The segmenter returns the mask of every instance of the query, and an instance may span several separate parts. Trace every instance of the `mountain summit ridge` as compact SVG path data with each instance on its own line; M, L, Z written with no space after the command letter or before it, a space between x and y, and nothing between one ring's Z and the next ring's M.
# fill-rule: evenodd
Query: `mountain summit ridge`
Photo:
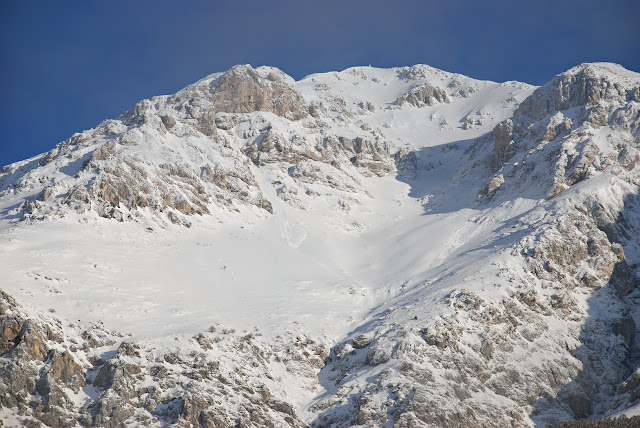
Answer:
M5 381L0 390L3 417L23 424L35 419L50 426L179 425L208 426L514 426L523 427L638 410L640 239L640 75L608 62L578 65L538 88L523 83L482 81L420 65L388 69L364 67L311 75L297 81L275 68L242 65L210 75L176 93L144 100L119 117L71 137L47 153L0 170L0 270L6 273L2 288L0 375Z

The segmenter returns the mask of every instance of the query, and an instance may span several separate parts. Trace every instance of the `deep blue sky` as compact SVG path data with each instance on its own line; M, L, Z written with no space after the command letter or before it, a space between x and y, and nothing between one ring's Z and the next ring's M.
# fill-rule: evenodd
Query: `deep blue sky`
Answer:
M104 119L117 117L143 98L172 93L210 73L223 71L238 63L276 66L297 79L309 74L362 65L389 67L420 63L482 79L498 81L517 80L539 85L580 62L613 61L640 72L640 0L443 1L417 0L229 1L165 1L161 0L89 1L5 1L0 2L0 81L2 96L0 115L0 166L44 152L76 132L93 127Z

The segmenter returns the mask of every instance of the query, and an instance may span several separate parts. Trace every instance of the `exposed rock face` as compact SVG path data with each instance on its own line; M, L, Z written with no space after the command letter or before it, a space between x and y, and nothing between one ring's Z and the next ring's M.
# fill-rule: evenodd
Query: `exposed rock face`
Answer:
M533 95L521 103L515 114L529 117L536 121L542 120L548 115L552 115L559 111L567 110L572 107L579 107L587 110L594 107L602 101L616 100L625 103L629 101L640 101L637 87L625 87L620 83L611 81L601 73L599 64L585 64L557 76L552 81L535 91Z
M251 169L251 163L258 167L296 165L302 162L323 163L337 170L321 183L331 189L342 188L351 193L361 193L356 175L383 176L395 170L391 144L380 132L363 126L363 136L347 137L328 133L327 111L321 102L307 103L294 87L295 81L278 70L238 65L225 73L210 76L170 97L158 97L142 101L118 119L106 121L95 129L75 135L46 154L38 164L39 168L58 168L73 178L60 181L51 178L40 195L29 198L20 208L23 220L63 216L67 207L80 214L94 213L101 217L122 221L147 221L144 212L151 212L159 222L191 226L194 216L207 216L220 209L232 211L256 208L272 215L273 205L264 195ZM304 194L308 189L295 177L298 184L289 192L278 190L278 195L299 208L306 205L295 193ZM36 185L32 172L27 172L17 186L24 190ZM290 133L290 120L305 120L303 132ZM374 112L375 108L370 102L361 106L363 110ZM298 168L300 174L326 167ZM244 144L238 145L236 140L246 140ZM275 120L271 113L281 117Z
M465 289L450 293L448 303L455 310L436 321L423 323L401 312L390 321L379 321L362 334L333 348L329 362L324 369L326 378L347 395L339 401L319 400L315 405L319 415L315 426L363 424L380 424L392 419L394 426L492 426L501 425L530 426L529 414L547 423L562 414L564 418L583 418L606 409L611 398L610 391L618 386L619 395L631 400L637 385L633 376L621 384L632 370L630 358L635 329L634 321L626 314L633 303L619 298L617 291L627 276L638 279L627 264L619 244L610 242L605 233L598 228L594 213L583 206L572 209L573 214L563 216L539 234L530 236L513 246L513 258L524 258L526 270L501 269L500 275L508 276L515 287L500 300L488 299ZM573 297L592 293L596 289L602 290L591 297L591 305L608 305L607 313L588 316L587 308ZM369 377L365 387L357 387L360 377L349 373L363 373Z
M308 108L305 104L303 97L288 84L284 82L285 76L270 72L265 80L250 65L243 65L234 67L212 83L210 89L213 105L217 111L231 113L248 113L256 111L269 111L292 120L298 120L308 115Z
M16 312L17 305L15 301L12 297L7 295L4 291L0 290L0 330L2 334L0 337L0 355L10 358L15 356L27 360L42 360L46 357L48 350L46 343L49 336L53 337L56 335L48 328L43 328L31 320L26 319Z
M396 167L399 173L406 177L410 179L414 179L417 175L418 161L415 151L404 149L400 149L394 156Z
M632 428L638 426L640 423L640 416L635 416L628 418L624 415L616 418L587 419L557 423L546 425L550 428Z
M498 171L506 161L507 161L515 154L516 150L514 138L514 131L518 128L511 119L509 119L499 124L493 129L494 143L494 151L489 159L489 170L492 172Z
M319 399L313 406L320 416L313 422L317 426L376 425L393 421L393 426L532 426L528 415L541 422L586 417L624 408L638 400L633 373L636 326L630 314L638 281L637 268L628 264L621 247L639 238L626 226L635 222L637 187L640 183L640 170L624 165L636 165L634 135L638 133L637 102L626 103L636 93L633 84L625 86L594 75L580 68L554 80L525 101L514 117L496 126L490 139L494 146L486 158L490 176L479 191L478 200L488 203L518 188L531 197L551 197L566 188L610 170L622 189L604 206L598 203L598 196L587 192L577 200L547 203L557 219L509 246L515 259L522 260L525 270L502 266L498 275L508 277L511 285L509 294L489 299L464 289L449 294L448 302L453 311L435 321L423 323L408 314L409 310L392 312L362 330L371 338L363 348L360 336L334 347L324 375L335 389L347 395L339 401ZM627 139L603 142L592 131L604 123L628 134ZM604 122L590 114L594 107L605 113ZM542 171L555 171L555 176L545 177ZM608 307L603 313L588 307ZM588 306L579 297L590 295ZM618 390L618 397L612 401L611 391ZM569 117L568 108L574 108L577 113ZM360 383L367 376L366 387Z
M8 408L15 408L21 414L29 413L48 426L56 427L74 426L78 418L74 404L69 391L77 392L84 384L84 371L68 351L59 352L56 348L64 342L61 323L47 320L38 320L25 316L20 306L7 294L0 290L0 324L2 331L1 342L3 351L0 357L0 406Z
M370 199L373 180L397 171L404 190L438 217L453 221L464 211L478 212L450 236L443 236L442 250L432 262L416 256L416 263L435 263L422 283L417 273L396 292L392 287L364 322L335 344L292 333L266 338L255 332L213 329L159 348L153 340L122 341L123 336L96 326L80 330L43 315L28 315L11 297L0 291L0 403L24 419L31 417L49 426L268 426L519 427L610 414L640 402L638 321L640 232L640 84L612 66L584 65L564 73L526 98L512 117L497 124L462 153L457 143L416 149L384 135L366 120L401 113L403 104L423 107L463 100L474 95L473 85L451 80L446 90L424 82L435 73L424 65L396 70L405 85L383 104L329 93L326 83L313 85L315 94L306 101L288 76L274 69L238 66L227 72L210 76L173 96L144 100L123 116L67 140L31 163L2 170L0 191L29 194L11 214L25 219L50 218L72 211L122 221L153 221L190 226L201 218L243 210L259 217L274 213L278 208L310 210L323 202L345 218ZM485 116L463 116L455 132L472 133ZM336 81L355 86L385 84L353 69L361 81ZM430 171L437 178L421 187L416 179ZM482 242L462 239L491 228ZM452 248L456 246L463 263L451 263ZM461 161L442 165L445 155ZM438 181L454 183L440 188Z
M613 401L611 407L615 409L620 407L625 408L626 406L636 404L640 399L640 366L623 382L619 384L615 392L615 396Z
M631 182L638 180L628 173L636 164L635 136L640 128L640 105L635 95L639 90L637 82L627 79L622 75L612 77L597 64L585 64L558 76L540 88L520 104L513 117L497 125L493 131L493 149L488 162L489 172L494 175L501 174L505 177L505 188L512 189L516 187L531 195L543 192L545 197L553 197L569 187L599 172L608 169L623 168L620 176ZM627 135L620 140L604 142L597 129L605 124ZM606 145L606 152L600 149Z
M95 168L97 175L89 184L88 193L102 203L98 202L100 216L122 219L122 215L117 215L121 207L128 211L138 208L149 208L155 211L162 211L172 209L184 215L204 215L210 213L209 205L213 204L218 206L233 207L233 201L256 206L270 211L270 206L261 193L246 160L238 159L230 165L204 163L198 171L190 164L168 163L161 164L156 168L150 168L142 163L125 158L114 164L93 162L87 166ZM77 200L75 193L83 188L70 189L69 202ZM222 148L221 151L232 151ZM88 202L86 198L82 202Z
M103 391L99 398L88 406L87 410L92 416L91 423L100 426L110 426L125 422L147 423L159 420L165 423L192 424L199 426L224 426L241 424L248 427L269 426L304 426L293 406L275 396L257 375L260 371L267 370L272 359L280 355L250 334L227 337L215 334L203 333L193 338L201 350L187 355L177 351L165 355L159 359L151 357L149 351L134 344L123 342L115 356L103 363L92 383ZM316 347L316 353L288 366L288 371L301 370L308 365L312 375L314 365L320 364L323 357L322 347ZM226 357L211 359L214 348L234 351ZM312 341L298 347L311 350ZM298 351L291 347L286 352L292 352L297 355ZM236 402L225 404L226 397Z
M249 141L242 149L245 154L257 167L268 168L273 171L271 175L281 177L273 180L280 198L297 208L305 209L308 204L304 199L326 189L343 191L350 195L346 198L357 197L367 194L360 189L361 185L359 177L384 176L395 170L395 164L391 151L392 145L380 134L374 133L372 138L357 137L353 139L328 133L326 123L313 123L324 132L317 134L286 133L276 129L271 125L260 123L254 125L252 121L244 125L258 128L259 134ZM348 203L342 198L340 203L342 208L348 210ZM282 175L283 169L288 171L287 177ZM354 198L352 202L359 203Z
M496 176L488 183L481 188L478 194L478 200L482 200L485 198L491 199L496 192L505 182L504 177L502 174Z
M57 182L49 183L38 197L28 201L22 208L25 218L37 218L45 212L63 214L64 205L79 213L94 212L102 217L123 221L135 217L141 208L158 214L159 219L189 226L189 216L210 214L211 207L235 210L243 206L252 206L272 213L271 204L263 195L250 169L250 161L236 148L231 146L225 137L208 137L204 141L203 134L184 123L172 126L187 134L184 140L176 145L167 145L166 135L162 133L162 122L156 115L149 119L149 112L145 110L146 123L134 128L127 127L120 121L109 121L94 131L90 140L80 140L75 137L60 144L46 156L48 164L64 163L72 160L67 168L74 170L74 182L68 187ZM136 145L156 146L165 158L148 159L137 153ZM147 107L153 110L157 107Z
M431 85L426 84L424 85L418 86L412 89L408 92L400 97L395 101L396 105L401 106L405 104L410 104L417 107L432 106L438 103L451 103L446 93L443 89L431 86Z
M76 425L107 427L158 424L214 427L239 425L248 427L281 426L305 427L294 406L287 401L286 386L274 382L275 374L295 377L297 382L304 377L309 393L317 387L316 375L328 353L328 347L305 337L288 338L269 341L251 333L237 334L231 330L198 334L180 348L158 356L153 348L126 341L120 343L115 352L104 350L111 350L119 336L94 325L76 339L65 335L60 323L43 315L41 320L27 317L21 307L9 296L0 290L2 336L4 353L0 357L0 405L23 416L22 422L27 423L31 416L49 427L63 427ZM94 398L84 395L85 386L99 392ZM71 396L78 395L87 403L79 407ZM101 355L113 355L105 360Z

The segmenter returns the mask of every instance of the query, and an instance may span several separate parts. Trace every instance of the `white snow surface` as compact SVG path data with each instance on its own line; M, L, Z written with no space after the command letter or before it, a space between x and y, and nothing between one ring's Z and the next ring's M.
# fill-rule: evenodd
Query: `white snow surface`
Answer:
M109 221L88 213L19 225L10 214L0 220L0 269L3 273L2 287L24 304L54 311L64 318L103 322L107 328L130 333L135 337L153 337L193 332L215 323L246 329L257 327L272 334L282 329L299 329L336 340L365 320L370 309L433 275L428 273L446 261L488 239L500 218L488 218L481 230L473 226L481 211L457 208L455 200L468 197L455 176L460 149L457 154L436 151L432 161L439 164L437 169L424 174L428 184L416 188L393 177L360 178L364 190L370 194L364 203L343 216L320 203L308 210L297 210L275 198L274 216L257 217L252 212L230 213L220 212L200 218L191 229L172 227L151 232L135 223ZM377 110L360 119L373 128L383 129L388 139L398 147L429 148L460 141L463 145L491 129L495 123L510 116L519 101L531 93L534 87L513 81L502 84L476 80L424 66L398 69L352 68L339 73L315 74L293 84L308 101L325 101L340 97L354 109L360 101L371 102ZM393 101L412 87L425 83L439 85L452 93L466 87L476 90L469 98L450 96L452 103L433 106L395 108ZM105 141L100 138L74 157L80 158L62 167L43 168L36 180L43 182L55 175L58 183L72 180L86 156ZM9 189L0 202L0 211L7 213L24 199L24 192L14 196ZM357 136L361 131L352 122L333 124L341 134ZM164 155L143 144L133 148L138 156L153 159ZM467 115L483 118L485 123L467 131L460 126ZM260 168L252 168L264 192L269 192L268 178ZM450 194L451 208L438 198L436 208L424 202L435 195ZM221 75L216 73L193 85L208 84ZM403 77L409 70L418 74L417 81ZM257 71L264 75L276 69L261 66ZM458 81L455 91L446 86ZM38 162L38 156L22 164ZM36 183L32 195L41 191ZM265 113L253 113L246 116L255 117Z
M111 139L89 130L87 142L68 156L36 168L43 155L8 166L0 180L0 287L29 309L48 310L68 322L102 322L105 328L131 335L131 339L170 348L178 337L189 337L212 326L262 332L267 337L301 333L332 345L364 331L417 327L423 320L436 321L457 310L449 301L463 288L494 302L509 294L511 280L500 272L523 270L522 260L512 256L515 243L544 228L551 215L565 214L574 208L571 202L604 192L614 205L635 190L606 170L548 200L533 187L504 189L502 195L488 203L477 202L478 190L489 174L486 167L468 156L466 150L514 112L536 88L520 82L497 83L477 80L422 65L392 69L357 67L338 72L311 75L297 82L273 67L255 69L265 80L272 72L301 93L306 103L327 107L320 117L324 122L319 132L311 118L293 122L268 112L246 113L232 130L218 130L218 135L230 142L229 153L237 153L253 141L266 123L282 135L314 139L328 134L351 138L376 136L390 143L392 153L405 149L415 150L418 163L414 178L397 171L383 176L361 174L348 165L334 176L342 188L291 181L286 164L277 161L249 167L263 195L273 204L273 215L249 205L226 210L210 203L210 214L189 216L190 227L155 220L152 210L141 207L129 222L103 218L93 211L56 213L19 222L22 202L41 193L45 184L55 183L61 196L86 173L81 170L88 156ZM231 158L208 153L209 139L196 135L165 135L143 126L135 129L137 145L121 149L146 166L170 162L197 166L198 155L234 167ZM419 106L395 104L399 97L426 84L444 90L450 102ZM288 396L307 420L313 419L312 397L335 393L322 378L320 387ZM626 134L585 128L605 156ZM639 75L610 64L595 64L593 69L623 83L640 81ZM508 178L526 156L523 151L498 171ZM206 77L176 95L210 86L222 73ZM548 337L567 328L562 321L548 320ZM156 112L168 112L165 96L150 100ZM640 252L636 243L625 248L628 259L636 260ZM116 120L111 126L115 135L133 131ZM284 198L286 186L297 187L290 200ZM483 163L492 145L480 147ZM513 361L524 359L525 350L517 349ZM579 296L582 307L589 307L588 296ZM580 343L566 343L567 348L577 348ZM507 400L494 395L486 400ZM365 375L352 382L363 384ZM562 118L572 118L570 110Z

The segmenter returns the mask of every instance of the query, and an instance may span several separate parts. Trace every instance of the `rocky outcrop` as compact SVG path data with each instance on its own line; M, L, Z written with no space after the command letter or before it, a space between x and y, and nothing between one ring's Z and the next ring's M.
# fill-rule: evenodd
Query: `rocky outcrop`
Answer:
M216 111L232 113L248 113L256 111L269 111L292 120L298 120L308 115L308 108L302 96L287 83L283 81L285 77L282 73L270 72L264 79L249 65L241 65L234 67L212 83L210 87L211 98Z
M407 186L387 189L420 196L427 215L464 222L445 242L422 282L394 288L392 279L366 322L333 345L294 332L266 338L257 332L212 329L189 338L130 342L97 326L81 329L22 309L7 294L0 295L0 404L23 418L32 418L50 426L118 426L143 425L218 426L356 426L524 427L566 419L599 416L626 409L640 400L637 329L638 265L640 88L634 82L596 66L581 66L558 77L524 101L514 115L472 144L461 157L463 141L434 148L394 150L390 141L367 121L404 110L355 98L330 93L326 83L315 85L313 102L307 104L286 75L273 69L243 66L206 78L173 96L142 101L123 117L71 138L37 160L3 169L2 190L12 197L22 192L28 195L6 212L26 220L75 213L118 220L169 222L189 226L208 216L245 209L258 216L275 212L267 193L298 209L312 209L321 201L346 217L353 207L362 204L375 184L364 177L382 177L394 171ZM419 66L398 70L405 89L418 83L395 102L423 107L450 102L446 91L424 81L437 81L435 71ZM473 85L452 81L448 88L452 96L473 97ZM484 116L478 114L460 121L468 135ZM360 71L354 85L383 84ZM419 173L439 178L432 183L416 183ZM451 260L460 251L461 266ZM414 237L397 233L405 243ZM483 235L476 241L463 235ZM296 403L311 402L302 410Z
M226 426L241 425L249 427L272 426L304 426L295 408L283 398L283 388L273 388L273 378L270 374L274 363L286 372L308 378L309 388L313 387L315 372L321 364L326 352L323 347L310 340L303 341L268 343L250 333L238 335L226 330L220 333L213 331L196 335L192 340L192 352L183 352L178 349L159 356L135 343L123 342L114 356L94 368L87 377L102 393L85 406L86 413L85 424L99 426L116 426L133 423L145 425L160 422L166 424L192 424L196 426Z
M317 374L329 352L326 345L300 335L265 339L258 332L237 334L232 329L222 329L219 333L213 327L165 353L158 354L153 345L124 341L113 351L114 341L122 336L93 325L81 334L71 330L71 338L65 334L61 323L46 316L29 317L12 298L0 290L0 322L3 353L0 357L0 408L13 409L24 424L34 419L49 427L84 426L109 427L158 424L214 427L239 425L248 427L281 426L301 427L306 426L296 408L287 397L286 381L289 377L312 393L317 387Z
M589 419L556 423L547 425L548 428L632 428L638 426L640 423L640 416L634 416L630 417L622 416L615 418Z
M619 244L610 242L583 206L572 211L585 214L563 216L537 236L529 237L513 246L513 255L525 261L526 270L501 269L501 275L513 284L508 295L496 300L462 289L448 294L447 305L454 310L435 321L424 323L401 311L388 322L381 320L366 327L363 333L333 348L324 375L337 391L344 391L345 397L339 401L318 399L313 409L320 414L313 426L392 423L396 426L416 425L490 427L498 425L530 426L529 414L547 422L559 418L585 418L606 408L611 397L607 394L629 375L630 354L635 326L627 313L630 304L618 297L617 290L622 278L616 271L631 272ZM574 298L598 289L603 291L591 297L591 305L608 305L607 314L589 314L588 307ZM621 394L628 394L637 387L632 377L617 388ZM366 387L357 386L361 376L367 376Z
M29 172L14 186L24 191L36 185L44 187L41 195L27 198L18 210L23 221L64 216L68 209L84 215L94 213L101 217L121 221L148 221L147 211L161 224L170 223L191 227L195 216L208 216L220 209L230 211L257 208L273 214L273 205L264 195L251 169L251 162L258 167L319 162L337 169L333 177L315 184L332 189L340 188L352 193L359 185L355 175L383 176L395 170L391 144L380 132L362 125L361 135L348 137L331 134L323 103L315 101L308 105L296 89L292 79L276 69L237 66L226 72L211 76L173 95L144 100L116 120L106 121L98 127L63 142L41 159L39 168L66 170L73 177L42 183L42 171ZM300 180L292 175L298 186L280 187L275 179L277 195L301 209L306 205L296 194L315 191L301 184L309 184L308 176ZM305 119L302 129L292 134L289 130L289 120ZM295 170L298 177L323 167L306 166ZM375 112L374 104L362 102L362 110ZM282 117L275 120L271 113Z
M395 166L390 151L391 145L385 141L373 141L367 140L361 137L356 137L353 141L353 148L355 155L350 159L354 166L358 167L361 172L365 171L369 171L372 175L383 176L395 170Z
M394 158L396 164L396 168L399 174L404 177L410 179L415 179L417 175L418 163L418 159L415 151L406 149L404 148L395 153Z
M493 177L491 181L482 186L478 194L478 200L490 200L499 189L505 182L504 175L500 174Z
M640 404L640 367L638 367L630 376L618 385L615 391L615 395L610 406L611 409L616 410L623 410L632 406Z
M64 202L78 212L94 209L101 217L112 218L122 221L128 213L137 209L146 208L156 212L172 212L186 216L210 214L210 205L233 208L235 204L253 205L271 212L270 203L263 197L246 161L240 159L228 166L224 164L205 164L197 171L190 164L166 163L152 166L121 155L110 162L92 159L87 166L88 171L94 170L96 175L85 184L80 184L68 190Z
M198 122L203 129L217 122L216 113L238 113L242 114L260 111L270 112L291 120L298 120L308 116L310 110L302 95L292 86L293 80L283 72L274 68L263 67L255 69L249 65L238 65L225 72L210 76L168 98L167 102L175 107L181 114Z
M2 352L0 356L0 406L15 409L19 414L32 416L50 427L63 427L75 425L78 419L77 409L70 394L79 392L84 385L84 370L69 350L60 351L64 341L61 323L55 320L38 319L26 316L22 308L7 294L0 290L0 319Z
M519 132L519 126L515 124L511 119L509 119L495 126L493 130L494 144L493 151L489 159L489 171L492 172L498 171L502 166L507 161L516 153L516 146L514 133Z
M618 101L624 103L631 101L640 101L638 86L628 87L621 82L611 81L610 76L614 71L611 65L589 64L583 64L557 76L548 83L535 91L533 95L524 100L515 112L515 116L525 116L537 121L544 119L548 115L574 107L589 109L596 106L602 101Z
M637 283L636 275L627 263L621 245L609 241L605 233L600 230L591 213L586 215L575 214L560 218L558 222L541 234L533 249L525 250L529 256L529 268L535 277L543 282L554 286L556 293L551 295L553 308L559 317L577 320L581 318L576 300L572 297L587 289L604 289L591 298L594 304L605 295L610 296L620 308L607 314L594 314L588 318L578 338L583 345L571 353L581 361L582 369L572 382L559 391L556 401L547 396L536 405L537 413L555 412L567 404L576 417L581 418L593 415L597 403L608 403L611 398L604 390L614 387L629 375L631 351L635 333L635 324L628 314L628 303L619 295L619 289L630 277ZM618 348L612 349L599 341L616 339ZM584 208L575 211L588 213ZM606 365L604 371L601 364Z
M48 155L50 163L67 163L69 158L76 169L73 182L69 187L54 182L47 185L38 197L29 199L20 207L23 219L34 219L63 214L65 206L79 213L94 212L101 217L123 221L135 218L138 210L148 210L156 214L159 220L188 226L192 223L188 218L195 215L209 215L212 208L235 210L243 206L253 206L272 213L271 204L263 195L250 169L250 163L240 151L228 145L222 137L214 138L215 142L204 157L202 140L186 141L179 144L181 153L186 156L178 160L173 149L164 147L163 137L154 135L159 131L153 126L145 125L135 130L130 129L105 140L102 131L96 131L92 146L91 141L80 144L70 139ZM164 156L156 157L152 160L139 156L132 148L140 144L155 145Z
M358 197L367 193L361 190L361 182L358 177L384 176L395 170L394 160L390 152L391 145L377 134L372 140L361 137L351 138L329 135L325 136L319 135L304 136L299 134L287 135L267 125L258 136L243 147L243 151L256 166L272 169L272 183L276 188L278 196L287 203L299 209L306 209L315 195L326 193L336 202L332 206L339 210L349 211L351 203L359 204ZM279 171L287 170L286 176Z
M616 68L611 65L587 64L575 68L558 76L537 90L520 104L513 117L500 123L494 128L492 137L493 145L488 161L488 167L491 181L499 174L503 175L506 189L520 189L534 197L552 197L589 177L606 170L619 170L615 174L630 182L634 181L637 151L634 147L635 136L640 128L640 107L635 94L639 91L637 82L616 74ZM596 130L605 124L624 137L614 140L603 138Z
M359 137L352 139L344 137L328 136L319 141L311 141L298 135L288 138L274 130L270 129L260 135L253 141L244 147L244 153L259 167L270 163L279 162L294 165L303 161L316 161L335 166L345 162L350 162L364 175L374 174L380 176L386 175L395 169L390 152L391 145L382 139L370 140Z
M634 151L638 123L633 96L633 84L604 76L591 81L590 71L571 70L571 78L560 77L533 95L513 117L497 125L488 139L480 139L477 144L493 143L485 159L490 174L478 193L478 200L488 204L503 195L502 204L521 194L535 198L553 197L568 187L608 173L618 185L615 195L608 194L606 207L597 202L601 197L589 186L578 196L545 205L548 218L543 227L531 225L524 239L509 244L513 259L500 266L497 276L508 281L508 290L490 298L469 290L456 290L446 297L450 311L443 310L437 320L422 322L420 311L403 299L374 321L357 329L360 335L335 346L324 370L324 378L342 399L336 401L319 398L312 409L319 414L314 426L337 426L389 424L396 426L533 426L530 418L543 423L564 419L583 418L623 409L635 403L634 354L637 350L636 326L632 316L638 282L637 266L627 262L622 246L633 245L637 232L630 229L637 207L634 196L640 183ZM622 136L604 142L593 130L605 123ZM467 153L478 156L482 149L472 146ZM465 283L474 284L473 276L464 278ZM619 398L611 399L613 390L619 391ZM604 123L595 111L605 112Z
M56 334L50 327L39 325L36 321L25 318L21 313L17 311L18 306L14 299L0 289L0 356L4 356L9 359L14 357L23 359L27 361L32 360L44 360L48 352L47 342L49 338L53 339L57 338Z
M438 103L450 103L450 100L444 90L427 84L423 84L413 88L406 93L396 99L395 104L398 106L402 106L405 104L409 104L418 107L432 106Z

